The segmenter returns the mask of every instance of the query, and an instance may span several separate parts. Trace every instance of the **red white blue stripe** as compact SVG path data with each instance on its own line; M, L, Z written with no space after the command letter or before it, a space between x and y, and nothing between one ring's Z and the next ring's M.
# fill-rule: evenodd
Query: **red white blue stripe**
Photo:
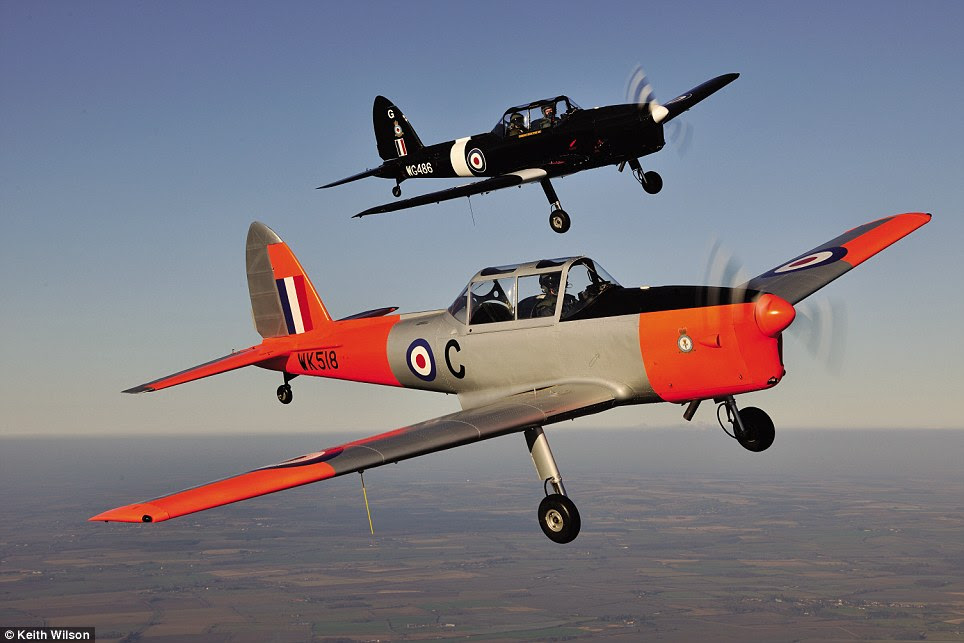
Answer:
M304 275L296 275L276 280L280 300L289 334L299 334L313 329L309 307Z

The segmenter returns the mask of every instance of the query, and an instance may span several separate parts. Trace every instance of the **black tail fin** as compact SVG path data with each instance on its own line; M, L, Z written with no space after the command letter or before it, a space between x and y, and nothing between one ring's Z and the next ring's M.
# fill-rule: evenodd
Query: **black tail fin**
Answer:
M417 134L400 109L385 97L377 96L374 101L373 108L373 122L378 152L381 158L386 161L406 156L424 147Z

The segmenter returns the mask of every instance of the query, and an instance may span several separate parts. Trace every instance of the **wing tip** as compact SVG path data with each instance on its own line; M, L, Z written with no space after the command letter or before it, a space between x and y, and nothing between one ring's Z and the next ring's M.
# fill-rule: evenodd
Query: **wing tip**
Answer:
M128 389L122 391L122 393L132 394L136 394L146 392L153 392L157 390L152 386L144 384Z
M109 510L96 515L88 519L89 522L113 522L144 523L159 522L167 520L170 518L169 514L159 507L145 503L132 504Z

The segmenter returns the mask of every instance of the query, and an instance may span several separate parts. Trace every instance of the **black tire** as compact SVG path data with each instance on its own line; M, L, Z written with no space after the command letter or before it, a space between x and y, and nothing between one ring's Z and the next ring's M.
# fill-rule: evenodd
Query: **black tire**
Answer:
M550 213L549 220L549 224L552 230L558 233L563 234L569 230L571 223L569 215L563 209L556 209Z
M743 425L743 432L736 428L736 436L740 444L749 451L756 452L762 452L771 446L775 437L775 428L773 422L766 412L756 407L748 407L739 411L740 419Z
M663 186L663 182L661 177L656 171L649 171L644 174L645 182L641 183L645 192L649 194L656 194L660 192Z
M290 404L293 398L293 393L291 388L289 384L284 384L279 386L277 390L277 397L279 401L283 404Z
M398 198L401 196L402 192L401 187L397 185L392 188L392 193L394 197Z
M564 544L573 541L578 535L581 525L580 517L575 505L569 498L560 494L551 494L544 498L539 506L538 513L539 524L546 536L555 543Z

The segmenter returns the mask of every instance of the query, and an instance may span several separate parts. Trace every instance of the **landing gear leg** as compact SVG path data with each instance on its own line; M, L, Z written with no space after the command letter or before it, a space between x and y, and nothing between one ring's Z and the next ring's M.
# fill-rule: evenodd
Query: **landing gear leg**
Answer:
M555 191L548 178L542 178L540 183L550 204L551 211L549 218L549 223L552 230L561 234L566 232L570 228L571 222L569 215L561 208L561 204Z
M289 383L291 379L293 379L298 376L283 371L284 381L283 385L279 386L277 390L277 399L283 404L290 404L293 398L293 394L292 389Z
M631 159L627 162L632 170L634 176L648 194L657 194L662 189L663 183L661 176L656 171L643 172L638 159Z
M562 544L568 543L575 539L579 532L581 524L580 517L575 505L566 495L562 480L542 427L536 427L525 430L525 438L538 475L543 480L546 496L539 505L538 518L540 526L545 535L553 541ZM549 494L547 488L552 485L553 493Z
M736 439L746 449L753 452L762 452L772 445L775 435L775 427L770 417L761 409L754 407L749 407L739 410L733 396L727 396L718 402L721 402L720 406L726 408L727 420L733 428L733 433L726 432Z

